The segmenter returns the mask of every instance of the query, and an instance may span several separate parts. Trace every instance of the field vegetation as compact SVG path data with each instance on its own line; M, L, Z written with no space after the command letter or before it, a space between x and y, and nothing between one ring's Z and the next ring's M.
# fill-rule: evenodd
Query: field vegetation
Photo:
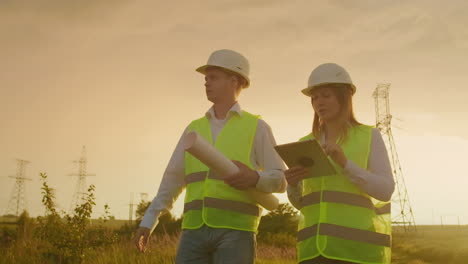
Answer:
M144 254L138 252L132 242L132 236L149 203L138 204L137 213L138 220L133 223L122 220L116 220L111 214L111 209L106 204L104 208L105 213L98 219L90 220L94 205L94 186L90 186L82 204L76 207L73 213L58 212L55 203L54 189L47 185L47 174L41 174L42 184L42 202L46 210L46 215L32 219L25 211L20 217L0 217L0 263L24 263L30 264L41 263L149 263L173 263L179 237L181 219L174 218L170 213L163 215L151 239L148 251ZM395 228L393 234L392 263L399 264L468 264L468 226L418 226L416 232L408 232ZM297 211L287 204L283 204L276 210L270 212L262 218L257 237L257 264L283 264L296 263L295 238L297 223Z

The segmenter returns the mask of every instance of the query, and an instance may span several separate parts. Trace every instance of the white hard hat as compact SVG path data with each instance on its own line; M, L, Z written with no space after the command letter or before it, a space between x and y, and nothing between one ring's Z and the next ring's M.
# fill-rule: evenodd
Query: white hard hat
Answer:
M337 64L333 63L326 63L318 66L312 71L308 80L308 87L302 90L302 93L307 96L311 96L311 92L315 87L326 84L346 84L350 85L353 95L356 91L356 88L351 79L348 73L344 68Z
M197 68L196 71L201 72L199 73L205 74L206 69L213 66L220 67L239 74L246 79L247 83L244 88L249 87L250 83L249 74L250 68L248 60L242 55L234 51L226 49L221 49L223 50L218 50L213 52L210 56L208 60L207 64Z

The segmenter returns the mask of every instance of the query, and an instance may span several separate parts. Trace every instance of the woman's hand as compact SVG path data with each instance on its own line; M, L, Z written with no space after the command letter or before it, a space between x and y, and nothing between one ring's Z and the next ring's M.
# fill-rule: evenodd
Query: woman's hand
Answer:
M301 167L297 166L299 167L293 167L285 171L284 173L286 177L286 179L289 185L296 186L297 186L298 182L302 180L309 172L307 168Z
M322 147L325 153L332 158L332 160L336 162L338 164L343 168L346 166L347 160L346 156L345 155L340 146L334 143L325 143L327 144L322 144Z

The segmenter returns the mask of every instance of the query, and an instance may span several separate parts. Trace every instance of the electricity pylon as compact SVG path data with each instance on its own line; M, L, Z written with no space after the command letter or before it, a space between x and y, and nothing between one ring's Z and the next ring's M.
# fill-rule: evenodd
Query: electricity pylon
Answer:
M85 195L86 197L88 187L86 183L86 177L91 176L95 176L95 174L89 174L88 175L87 170L86 147L84 145L82 149L82 154L79 160L75 161L72 162L77 163L78 163L79 167L78 173L74 174L70 174L69 176L78 176L77 182L75 188L71 204L70 211L71 212L84 201Z
M416 230L416 227L413 212L410 202L397 152L392 133L391 124L392 115L390 114L389 99L389 92L390 84L378 84L372 95L375 101L376 123L377 128L380 129L383 138L387 148L390 152L392 169L395 182L395 190L392 199L392 224L398 226L402 226L405 231Z
M17 169L16 176L8 176L16 180L15 185L11 193L7 209L5 213L6 215L10 214L11 215L19 216L24 210L27 210L27 201L25 195L25 181L32 179L25 177L25 169L26 165L31 162L25 160L17 159Z

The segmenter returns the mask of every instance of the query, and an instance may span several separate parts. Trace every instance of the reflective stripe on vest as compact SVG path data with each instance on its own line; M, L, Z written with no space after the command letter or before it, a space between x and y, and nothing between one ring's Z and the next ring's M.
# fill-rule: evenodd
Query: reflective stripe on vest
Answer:
M191 183L203 181L205 180L207 172L195 172L197 173L192 173L186 176L185 175L184 181L186 185ZM209 174L208 178L218 180L222 180L224 179L220 176L209 173Z
M186 185L190 184L191 183L197 182L204 181L206 176L206 172L198 172L190 174L186 176L185 175L184 181Z
M322 192L314 192L302 197L301 203L302 207L323 202L339 203L344 204L355 206L364 207L374 211L378 214L390 214L390 204L386 204L385 206L379 208L374 206L371 200L367 197L350 193L334 191L324 191ZM322 193L322 199L320 198Z
M191 210L202 210L203 206L208 207L215 208L232 211L237 212L244 214L256 216L260 216L261 212L260 208L252 204L235 201L232 201L214 198L209 197L205 197L204 200L194 200L188 203L184 204L184 212Z
M322 256L327 258L356 263L370 264L385 264L390 263L391 245L391 232L390 203L381 202L372 198L349 180L348 176L344 174L343 169L331 160L338 174L320 177L316 177L304 179L302 183L301 215L297 237L298 258L299 262ZM349 128L348 139L340 145L347 158L360 167L367 169L372 133L372 127L360 125ZM314 139L310 135L300 140Z
M260 220L261 210L250 196L244 192L225 184L221 177L223 175L217 175L210 170L205 165L188 153L185 153L185 176L186 192L184 210L184 215L182 225L182 229L195 229L200 227L205 224L212 227L226 228L256 232ZM194 121L188 126L188 131L195 131L212 144L228 158L232 160L237 160L252 168L253 167L250 161L250 155L259 117L243 111L241 115L234 113L219 134L214 145L212 141L211 128L208 118L204 117Z
M314 225L310 227L300 230L297 235L298 241L302 241L317 234L322 235L332 236L340 238L349 240L353 240L377 245L389 247L391 246L391 239L389 235L377 233L375 232L335 225L333 224L322 223L319 225Z

